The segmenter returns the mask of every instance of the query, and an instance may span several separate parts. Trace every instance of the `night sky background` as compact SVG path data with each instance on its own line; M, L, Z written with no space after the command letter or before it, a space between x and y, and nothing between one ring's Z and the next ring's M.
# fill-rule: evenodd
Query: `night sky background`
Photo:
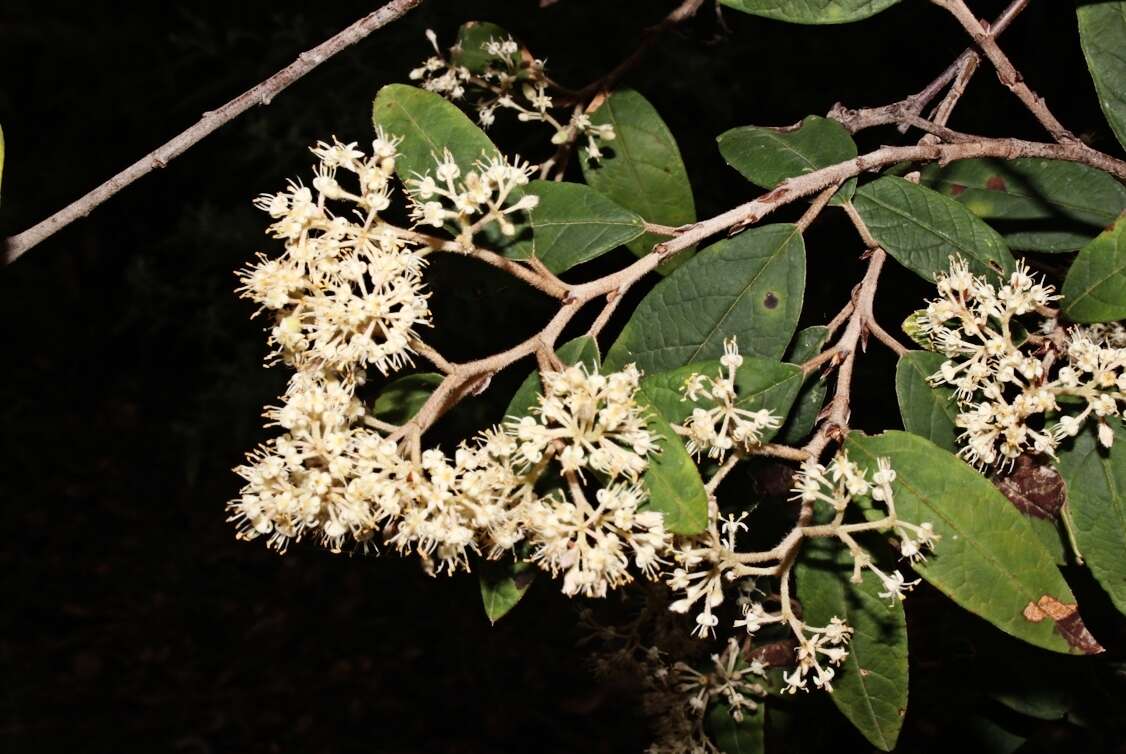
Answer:
M370 107L379 86L400 80L428 54L427 26L449 43L464 20L494 20L526 43L558 81L579 87L613 67L675 3L670 0L563 0L543 10L536 0L429 0L419 9L323 65L265 107L252 110L0 272L0 523L0 752L296 752L641 752L649 736L632 689L594 679L573 604L542 578L513 613L491 628L481 608L475 575L429 579L412 559L334 556L313 546L296 546L284 557L236 540L223 508L241 485L230 469L263 438L259 411L283 389L287 371L262 367L266 339L249 303L235 297L233 272L257 251L276 252L250 199L310 170L309 145L321 138L370 141ZM37 222L370 10L375 2L85 2L6 0L0 10L0 119L7 144L0 208L0 232L8 236ZM727 11L725 30L708 4L696 19L666 36L625 82L652 100L678 139L703 218L755 196L756 190L723 164L713 139L734 125L786 125L841 101L853 106L889 103L923 87L965 47L965 36L944 13L923 0L910 0L872 19L849 27L792 27ZM1121 734L1123 626L1085 572L1067 569L1088 624L1111 652L1096 660L1065 658L1026 648L921 587L908 602L912 649L912 697L900 751L986 750L1006 732L1030 739L1020 751L1112 751ZM549 303L464 260L442 260L432 269L436 346L455 359L490 353L517 341L549 316ZM1003 37L1002 45L1065 124L1099 148L1119 155L1086 76L1070 2L1035 2ZM862 270L859 245L838 218L828 216L808 232L810 283L802 325L822 323L842 306ZM781 706L798 725L771 722L774 751L868 750L823 697L810 697ZM950 124L961 131L1042 138L1034 122L983 66ZM861 428L897 427L890 355L875 346L858 371L854 417ZM497 379L489 392L438 429L448 435L497 419L529 363ZM1042 721L999 703L1004 688L1074 696L1075 710L1068 721ZM899 270L880 291L880 317L893 326L928 293L923 283ZM500 127L492 136L509 151L543 159L545 135L533 127ZM861 149L913 138L878 129L860 136ZM991 18L1005 3L977 0L974 10Z

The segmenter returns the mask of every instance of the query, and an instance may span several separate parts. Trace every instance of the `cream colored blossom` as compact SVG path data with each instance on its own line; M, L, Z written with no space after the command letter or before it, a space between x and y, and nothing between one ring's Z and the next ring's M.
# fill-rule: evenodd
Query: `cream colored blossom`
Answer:
M373 366L385 374L409 364L417 327L430 325L430 313L422 279L424 256L381 220L378 213L388 208L397 140L378 132L371 157L364 157L354 143L318 143L312 150L320 160L311 189L293 182L285 192L259 197L255 204L273 217L270 234L284 242L284 254L273 259L259 254L258 261L239 273L242 293L274 316L270 339L275 355L298 369L327 370L361 381L364 368ZM338 215L330 209L331 203L343 203L352 211ZM336 178L343 173L350 174L352 188L346 188Z
M509 432L519 443L519 452L526 463L535 465L549 452L554 453L564 472L576 472L581 476L587 468L614 479L623 476L635 482L647 468L649 455L658 451L656 439L646 426L646 409L634 399L639 386L640 373L631 363L621 371L604 375L583 365L571 366L557 372L545 372L541 375L545 388L530 416L510 421L507 426Z
M616 138L611 124L596 124L580 109L572 109L569 117L556 113L557 104L550 93L551 85L545 74L543 60L522 57L519 44L511 37L487 39L479 48L491 58L480 70L473 71L457 62L456 48L444 53L438 45L436 34L427 30L427 36L436 53L410 72L410 78L426 89L459 103L466 100L477 112L478 122L486 129L495 123L497 110L511 110L521 122L541 122L553 129L551 144L558 145L585 142L588 158L598 160L602 155L601 145Z
M978 467L1007 466L1023 453L1030 452L1053 456L1061 439L1076 434L1091 417L1098 422L1101 442L1113 441L1106 419L1121 414L1121 402L1126 400L1126 349L1105 340L1115 337L1116 330L1109 326L1092 329L1073 327L1065 338L1057 338L1055 324L1042 335L1028 337L1018 317L1037 314L1058 297L1050 286L1035 281L1021 262L1006 284L998 287L970 273L965 262L952 257L950 271L937 276L938 299L929 302L923 328L947 359L931 378L932 383L953 386L960 411L954 423L963 430L961 456ZM1078 414L1057 400L1060 396L1080 397L1086 405ZM1055 424L1050 424L1046 415L1062 413Z
M724 354L720 360L723 371L715 377L694 373L687 378L683 387L684 399L698 404L683 426L688 439L687 450L698 457L703 454L720 461L732 449L748 450L759 443L764 431L781 427L781 419L767 409L750 410L739 407L736 386L736 374L744 358L739 354L736 339L732 337L724 341Z

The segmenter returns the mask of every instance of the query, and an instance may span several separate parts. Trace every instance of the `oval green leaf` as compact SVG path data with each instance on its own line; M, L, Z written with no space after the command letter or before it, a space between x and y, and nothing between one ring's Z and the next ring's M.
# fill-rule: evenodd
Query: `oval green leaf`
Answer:
M638 401L648 406L650 413L646 420L647 428L656 436L661 450L655 455L649 457L649 465L642 479L649 496L642 508L661 512L664 516L664 525L667 530L677 534L689 535L703 532L707 526L708 497L697 467L685 447L680 437L656 407L647 401L647 396L643 392L638 395Z
M955 253L964 257L977 274L993 273L1008 275L1014 268L1015 262L1001 236L958 202L933 190L894 176L885 176L862 187L856 192L854 205L878 243L902 264L933 283L936 273L949 269L949 257Z
M498 151L486 134L479 128L457 107L439 95L416 87L392 83L379 90L373 106L373 118L375 126L381 126L388 134L402 137L396 162L396 172L402 179L434 170L435 155L440 157L445 149L449 149L464 173L478 160L496 155Z
M1032 230L1016 231L1004 234L1004 240L1010 249L1022 251L1035 251L1047 253L1056 253L1076 251L1084 246L1092 240L1093 233L1076 230L1053 228L1048 228L1041 230Z
M1101 108L1120 144L1126 149L1126 56L1123 52L1126 48L1126 0L1103 0L1099 2L1082 3L1077 10L1081 45L1097 92Z
M522 560L507 559L503 561L481 561L478 566L480 590L483 606L490 623L494 624L514 608L524 595L536 576L537 570L530 562Z
M1062 289L1064 313L1073 320L1082 323L1107 322L1126 318L1126 221L1119 221L1110 229L1102 233L1081 250L1069 270Z
M452 51L452 59L454 63L469 69L472 73L479 74L498 61L503 66L505 62L500 56L489 55L483 47L491 40L502 41L513 37L505 29L491 22L468 21L460 26L458 32L458 42ZM521 45L519 50L512 55L511 63L517 66L522 62L524 47Z
M720 135L717 139L720 151L725 160L751 182L763 188L771 189L787 179L855 158L858 154L857 147L848 131L837 121L817 116L807 116L797 128L784 129L750 126L732 129ZM833 198L833 204L852 199L856 183L852 180L845 184Z
M929 165L922 171L920 182L964 204L972 212L982 219L1071 221L1101 228L1113 222L1126 206L1126 188L1109 174L1075 162L1027 158L1008 161L996 159L972 159L955 161L945 166Z
M1118 420L1113 420L1114 442L1110 449L1101 448L1091 426L1058 451L1058 470L1067 483L1067 505L1071 514L1078 546L1091 572L1106 591L1119 611L1126 614L1126 431Z
M749 14L800 24L814 25L847 23L864 19L874 15L898 3L901 0L720 0L721 4Z
M1009 634L1037 646L1057 652L1078 652L1079 634L1087 632L1075 608L1074 596L1048 553L1016 508L986 479L949 452L919 436L893 430L873 437L854 431L845 442L852 460L874 470L877 458L888 457L897 475L893 487L896 509L903 519L914 523L931 522L940 538L936 551L915 567L916 572L962 607L978 615ZM1042 604L1057 605L1071 613L1058 622L1037 607Z
M616 138L603 144L603 157L593 162L584 148L581 155L581 167L585 181L593 188L624 207L639 214L648 222L675 227L695 222L696 218L693 194L681 156L673 135L652 105L638 91L620 90L611 94L590 116L593 123L613 125ZM654 234L646 233L628 243L628 247L635 255L642 256L664 238ZM674 262L686 256L683 252Z
M667 371L695 361L717 358L723 353L723 340L736 335L741 353L778 360L783 355L793 335L801 311L805 280L805 246L798 227L779 223L750 230L707 247L658 284L644 298L607 354L606 364L615 370L632 361L645 372Z
M882 582L870 571L865 571L862 584L851 583L852 561L846 549L826 539L809 541L803 549L796 571L797 590L806 621L813 625L824 626L835 616L844 619L853 630L847 657L834 678L831 700L852 724L875 746L884 751L891 751L895 746L903 721L908 699L908 638L903 602L891 604L877 595L883 590Z
M532 233L531 241L518 243L508 248L505 255L518 259L537 257L554 273L560 273L635 239L644 233L644 220L637 214L623 207L584 184L536 180L531 182L523 192L536 195L540 201L529 214Z
M938 371L945 359L941 354L925 351L909 351L900 358L897 365L895 384L900 413L906 430L926 438L940 447L952 452L956 451L956 438L960 433L954 422L958 412L954 397L954 390L946 386L932 386L927 379Z

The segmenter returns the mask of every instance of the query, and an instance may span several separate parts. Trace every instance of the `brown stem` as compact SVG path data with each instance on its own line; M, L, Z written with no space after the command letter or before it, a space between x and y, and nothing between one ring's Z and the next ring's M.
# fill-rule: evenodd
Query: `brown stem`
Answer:
M839 188L839 184L835 184L821 191L813 201L810 206L797 221L796 224L800 230L804 233L825 207Z
M295 61L264 81L217 109L204 113L197 123L71 204L34 226L5 240L4 264L10 264L26 252L67 225L85 216L119 191L156 168L162 168L189 148L222 126L256 105L268 105L275 96L316 67L341 51L362 40L376 30L397 19L420 4L423 0L393 0L359 20L318 46L300 55Z
M865 117L871 114L877 115L891 110L912 115L920 115L923 110L946 86L955 81L961 72L968 66L975 68L980 61L980 56L973 47L965 49L944 71L922 90L898 102L880 107L851 110L838 103L830 111L829 116L841 122L853 133L871 126L891 122L900 122L896 119L886 120L878 118L874 121L870 121ZM999 16L990 25L990 33L994 38L1003 33L1028 4L1028 0L1013 0ZM899 132L905 133L908 126L901 122Z
M993 34L987 31L963 0L931 0L937 5L951 13L967 32L993 65L1001 82L1017 96L1057 142L1064 144L1079 143L1075 136L1059 122L1049 109L1044 99L1038 95L1025 83L1024 79L998 45Z
M955 143L882 148L856 158L787 180L767 194L707 220L686 227L675 237L656 245L651 252L623 269L592 281L571 286L562 300L562 306L542 332L503 352L472 362L456 366L410 423L425 431L451 404L446 403L457 388L460 396L469 392L464 385L476 386L482 379L543 347L551 348L563 329L582 306L615 290L623 290L657 267L659 263L710 236L737 225L757 222L779 207L842 182L865 171L904 161L937 161L943 164L954 160L978 157L1016 158L1037 157L1083 162L1126 179L1126 164L1104 154L1069 144L1048 144L1009 139L980 139ZM871 320L871 301L886 254L877 248L870 257L869 272L859 290L846 330L835 348L842 361L838 375L838 391L844 383L845 393L851 376L851 363L865 323ZM819 454L829 442L828 436L805 448L815 455Z

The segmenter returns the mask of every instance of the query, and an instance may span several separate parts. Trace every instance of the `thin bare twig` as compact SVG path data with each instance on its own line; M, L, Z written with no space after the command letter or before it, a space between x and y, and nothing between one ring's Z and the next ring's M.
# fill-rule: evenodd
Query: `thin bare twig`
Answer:
M977 55L966 59L953 83L944 98L939 104L930 120L936 125L942 127L946 126L953 111L968 86L978 67L980 59ZM932 143L938 140L936 136L929 133L923 136L921 143Z
M1035 93L1027 84L997 43L993 34L988 31L968 7L963 0L931 0L932 2L950 12L962 26L993 65L1001 82L1017 96L1057 142L1064 144L1079 143L1075 136L1052 114L1043 98Z
M420 4L423 0L393 0L351 25L320 45L300 55L295 61L264 81L214 111L205 112L197 123L71 204L34 226L5 240L4 263L8 264L67 225L85 216L119 191L156 168L162 168L189 148L225 124L255 106L269 104L275 96L316 67L341 51L362 40L376 30L397 19Z
M839 188L839 185L833 185L828 187L815 197L810 206L796 222L797 227L804 233L825 207Z
M917 93L897 102L879 107L855 109L846 108L841 102L835 105L827 116L840 122L853 133L873 126L889 123L900 123L900 132L904 134L909 126L898 117L903 114L919 116L929 103L948 85L955 81L967 67L976 68L981 58L973 47L966 49L937 77ZM1014 0L989 26L991 36L996 37L1003 33L1028 4L1028 0ZM888 118L888 113L894 113L894 117Z
M818 430L802 449L816 459L831 442L840 442L847 433L850 414L850 402L852 375L857 352L865 335L868 321L872 319L871 314L880 273L886 258L886 253L878 248L870 252L868 269L863 279L854 292L853 298L854 308L846 328L839 341L833 348L834 354L840 361L836 376L834 395L824 419Z

